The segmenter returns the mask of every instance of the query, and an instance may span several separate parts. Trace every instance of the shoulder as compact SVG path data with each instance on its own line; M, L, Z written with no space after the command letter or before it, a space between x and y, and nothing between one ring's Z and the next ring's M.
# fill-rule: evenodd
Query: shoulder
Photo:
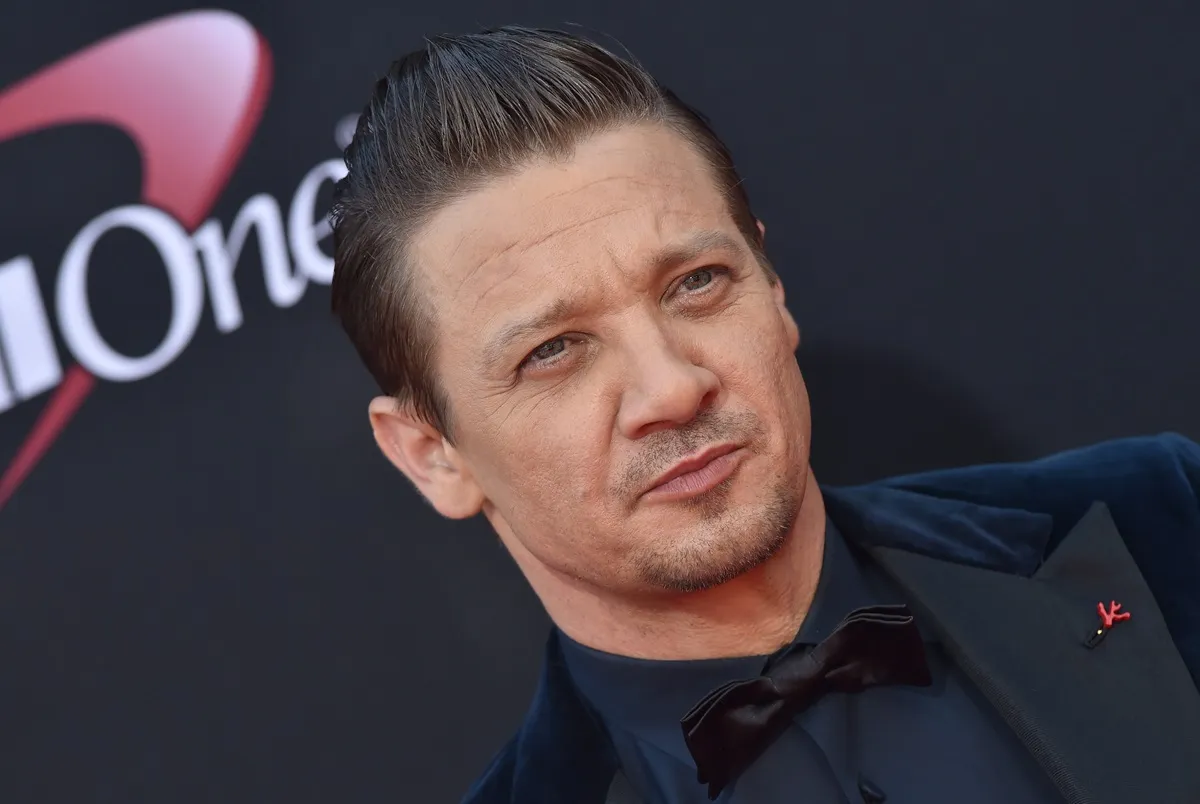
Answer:
M1163 484L1176 491L1190 489L1193 493L1200 480L1200 445L1178 433L1168 432L1157 435L1117 439L1059 453L1025 464L1032 474L1050 476L1066 481L1074 480L1082 484L1134 484L1135 488L1146 490L1151 486L1161 488Z
M1111 440L1021 463L984 465L937 471L883 481L888 487L933 498L1022 511L1049 518L1052 527L1044 547L1049 554L1097 501L1105 504L1132 557L1160 597L1162 608L1183 611L1196 602L1194 579L1200 571L1200 445L1176 432L1157 435Z
M1176 432L1151 436L1111 440L1025 462L971 466L893 478L872 485L901 500L919 500L919 511L941 511L940 527L953 536L952 556L972 553L964 544L986 554L980 544L994 551L997 540L1008 547L1042 528L1037 540L1041 557L1052 553L1080 520L1097 502L1104 503L1129 553L1154 594L1182 655L1200 684L1200 600L1195 579L1200 576L1200 445ZM982 537L972 523L987 523ZM867 501L884 498L884 494L874 493ZM946 552L945 544L937 543L937 549Z
M601 801L613 778L617 763L607 734L579 696L563 661L556 631L552 629L546 644L541 673L530 707L517 733L495 756L462 800L462 804L557 804L561 802Z
M1117 519L1132 525L1142 518L1184 518L1192 525L1198 513L1196 492L1200 484L1200 446L1178 433L1164 433L1160 435L1112 440L1046 457L1025 465L1029 482L1046 484L1046 495L1062 499L1064 504L1079 508L1097 500L1107 503Z
M507 804L512 801L513 776L516 760L517 737L515 735L495 756L481 775L473 784L463 798L461 804Z
M1157 435L1110 440L1024 462L979 465L904 476L883 481L886 486L937 497L967 500L984 505L1020 507L1070 521L1080 516L1097 500L1107 503L1116 516L1135 519L1158 509L1158 513L1197 516L1197 491L1200 487L1200 445L1177 433L1163 433Z
M1158 435L1110 440L1024 462L986 464L927 472L883 480L864 487L868 493L855 492L847 498L860 507L882 504L903 508L909 518L913 509L926 518L936 515L940 524L963 539L976 531L961 525L982 523L990 534L998 528L1005 539L1046 527L1040 539L1043 555L1053 550L1097 501L1105 504L1139 567L1177 587L1184 568L1200 568L1200 445L1175 432Z

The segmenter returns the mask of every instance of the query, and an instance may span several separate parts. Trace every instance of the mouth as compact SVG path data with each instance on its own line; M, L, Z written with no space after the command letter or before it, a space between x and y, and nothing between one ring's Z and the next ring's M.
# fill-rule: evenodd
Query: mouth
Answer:
M744 453L738 445L732 444L715 445L681 461L654 480L649 488L642 496L647 499L660 500L673 500L690 498L707 492L727 479L737 467Z

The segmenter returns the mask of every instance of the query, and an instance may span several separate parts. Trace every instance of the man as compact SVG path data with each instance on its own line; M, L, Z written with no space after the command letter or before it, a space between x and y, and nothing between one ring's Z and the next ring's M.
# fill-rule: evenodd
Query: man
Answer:
M554 621L541 683L524 725L468 793L465 801L561 804L735 802L1200 802L1200 593L1200 447L1176 435L1116 442L1028 464L945 471L851 489L821 488L809 467L810 407L794 354L800 337L730 155L706 123L637 66L570 34L508 28L436 40L391 66L361 118L336 200L334 310L385 394L369 404L378 446L440 513L453 519L485 514Z

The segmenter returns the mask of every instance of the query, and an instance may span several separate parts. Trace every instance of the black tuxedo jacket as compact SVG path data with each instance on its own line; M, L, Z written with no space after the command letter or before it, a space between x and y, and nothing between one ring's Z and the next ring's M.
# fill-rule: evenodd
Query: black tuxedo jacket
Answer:
M910 605L937 628L952 656L1001 714L1070 804L1200 804L1200 446L1176 434L1115 441L1023 464L990 465L920 474L857 487L823 489L828 514L847 539L862 546L907 593ZM466 804L641 804L625 783L604 730L575 691L553 636L547 645L541 681L523 725L464 798ZM1115 624L1098 643L1093 638L1101 623L1097 606L1117 601L1131 618Z

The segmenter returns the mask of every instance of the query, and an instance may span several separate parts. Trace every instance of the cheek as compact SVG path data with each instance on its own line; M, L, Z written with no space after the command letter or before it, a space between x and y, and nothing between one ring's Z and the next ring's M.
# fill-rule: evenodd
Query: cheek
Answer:
M532 513L542 510L560 511L567 507L591 502L600 496L606 486L608 467L606 462L611 426L596 402L589 398L563 394L560 398L544 398L528 405L519 405L510 412L490 452L494 469L492 481L500 494L511 495L510 502Z
M771 395L779 385L786 384L784 372L794 363L794 355L782 319L773 305L748 305L708 339L707 350L710 356L721 368L725 381L759 397Z

